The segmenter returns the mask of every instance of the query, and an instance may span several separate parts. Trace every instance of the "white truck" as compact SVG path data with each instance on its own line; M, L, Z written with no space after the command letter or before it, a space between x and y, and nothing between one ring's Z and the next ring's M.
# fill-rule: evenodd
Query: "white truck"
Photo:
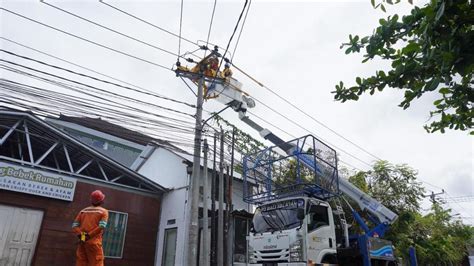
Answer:
M288 263L305 266L312 262L337 263L337 255L336 228L331 206L326 202L314 198L302 197L294 197L273 201L259 206L255 211L252 230L249 236L249 264Z
M337 156L334 150L312 136L307 136L288 142L284 141L267 129L263 128L246 116L246 109L254 104L249 98L241 95L240 91L224 84L220 89L225 96L218 100L231 107L238 113L241 120L259 132L262 137L276 145L260 152L267 153L274 149L296 160L308 170L318 176L312 183L299 186L292 186L293 193L288 193L288 188L278 190L276 184L272 184L271 168L264 170L271 177L258 179L253 175L249 178L248 171L265 168L272 163L270 159L261 154L254 155L254 159L264 161L263 164L254 160L244 159L244 181L245 191L261 182L262 189L255 194L243 199L247 202L258 205L254 215L251 232L248 237L249 250L248 265L302 265L326 263L345 265L396 265L396 260L391 242L381 238L392 223L398 218L396 214L343 178L338 178L337 169ZM362 211L366 211L371 223L371 229L356 210L352 209L350 214L362 230L350 236L345 214L339 198L342 194L357 204ZM326 152L333 152L332 163L315 152L311 153L305 152L303 143L312 143L312 151L318 150L314 143L322 143ZM338 189L336 194L322 188L321 183L330 183ZM334 210L329 201L333 202Z

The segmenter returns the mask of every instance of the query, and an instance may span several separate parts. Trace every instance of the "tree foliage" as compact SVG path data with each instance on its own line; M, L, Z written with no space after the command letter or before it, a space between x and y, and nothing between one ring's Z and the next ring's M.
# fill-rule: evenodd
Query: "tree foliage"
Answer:
M398 165L394 165L382 160L375 163L372 170L366 171L361 171L349 178L349 181L356 185L362 190L368 193L394 212L399 213L406 211L411 211L415 212L419 210L420 206L419 202L424 194L424 190L420 182L417 181L417 171L405 164Z
M442 208L439 204L435 203L428 214L424 216L417 214L413 223L409 225L411 229L409 235L417 251L418 261L420 265L448 265L459 264L467 253L467 246L472 236L472 228L463 224L459 220L453 221L450 211Z
M218 126L223 128L225 137L230 139L235 129L235 143L236 149L244 155L255 153L267 147L261 142L257 140L247 133L238 128L234 125L217 114L214 118Z
M473 228L453 220L449 210L445 210L438 204L433 204L430 212L422 216L420 210L420 201L424 191L417 179L417 172L413 169L406 165L393 165L385 161L379 161L374 164L373 169L369 171L356 173L350 177L349 181L378 200L384 205L398 214L399 218L390 228L385 237L393 242L397 255L408 259L407 249L412 245L416 248L419 265L452 265L460 262L466 253L466 247L472 240Z
M365 48L364 63L375 58L390 61L391 69L387 71L379 70L372 76L366 78L357 77L354 86L346 87L342 81L336 86L335 99L342 102L353 100L357 101L362 94L368 92L372 95L377 91L383 91L386 87L397 88L404 91L404 100L398 105L405 109L409 108L412 101L428 93L437 92L439 99L433 102L434 110L430 112L431 124L425 125L425 129L429 132L439 131L444 133L446 128L467 131L472 130L474 115L474 82L473 78L474 66L474 3L467 0L432 0L422 8L415 6L409 14L401 18L397 15L378 20L380 25L376 28L371 36L362 37L349 35L349 42L343 44L341 48L346 47L345 54L358 53ZM389 0L384 0L378 5L385 12L384 3L394 4ZM474 134L474 130L469 133Z

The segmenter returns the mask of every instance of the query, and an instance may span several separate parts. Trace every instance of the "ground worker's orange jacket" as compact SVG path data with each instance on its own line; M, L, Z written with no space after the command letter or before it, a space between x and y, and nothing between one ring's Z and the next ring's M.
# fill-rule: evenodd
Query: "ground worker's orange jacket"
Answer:
M108 212L106 209L99 206L90 206L80 211L76 217L72 225L73 231L77 236L84 232L89 234L90 238L87 242L96 243L102 243L102 236L103 232L107 225L108 219Z

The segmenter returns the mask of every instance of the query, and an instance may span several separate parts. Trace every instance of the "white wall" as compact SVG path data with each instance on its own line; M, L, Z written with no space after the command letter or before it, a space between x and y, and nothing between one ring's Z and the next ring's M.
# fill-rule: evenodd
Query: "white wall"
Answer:
M187 179L186 166L183 162L184 159L177 155L165 149L161 148L157 148L144 163L138 171L142 175L152 180L166 188L172 189L173 188L179 188L187 185Z
M187 188L188 178L186 166L181 157L163 148L157 148L144 163L138 171L139 173L163 186L172 190L164 194L162 199L160 221L156 249L156 256L155 265L161 265L164 245L164 233L167 228L177 228L176 260L174 265L184 265L183 260L184 254L185 232L185 216L187 193ZM168 224L168 221L174 219L175 224Z
M177 235L176 252L175 265L184 265L184 244L186 240L185 229L185 211L186 207L185 200L187 197L187 190L183 188L184 189L174 190L169 192L164 195L161 207L160 224L158 235L155 265L161 265L162 261L164 245L164 233L167 228L177 228ZM176 220L175 224L168 225L167 223L171 218Z
M187 187L189 179L184 158L174 153L162 148L157 148L150 156L141 167L138 172L144 176L171 190L163 195L161 206L160 222L157 243L156 258L155 265L161 266L163 254L164 242L164 233L167 228L177 228L177 233L176 258L175 265L185 265L184 260L184 252L186 240L186 234L185 230L186 220L185 212L186 208L186 200L188 196L188 192ZM233 186L232 201L233 199L234 210L245 210L251 212L253 208L243 201L243 182L238 179L233 179ZM209 192L211 192L211 171L209 171L208 183L209 187ZM168 220L175 220L175 224L168 224ZM208 204L209 210L211 205L209 200ZM218 202L216 202L216 207L218 206Z

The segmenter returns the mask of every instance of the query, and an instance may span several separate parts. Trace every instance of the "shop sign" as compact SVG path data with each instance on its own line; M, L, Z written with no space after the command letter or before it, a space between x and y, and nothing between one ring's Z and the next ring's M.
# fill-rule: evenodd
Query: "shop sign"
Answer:
M0 161L0 189L8 190L35 195L52 198L68 201L72 201L73 199L76 186L76 180L73 178L36 169L16 165L3 162Z

